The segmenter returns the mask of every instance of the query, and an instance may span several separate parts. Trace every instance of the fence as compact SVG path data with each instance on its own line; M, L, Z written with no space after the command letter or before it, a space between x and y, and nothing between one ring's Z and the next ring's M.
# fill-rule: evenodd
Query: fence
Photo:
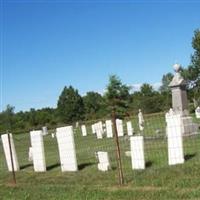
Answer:
M46 165L46 172L42 173L34 172L33 163L29 160L30 134L13 134L13 138L20 168L20 169L16 174L17 183L30 183L31 177L37 178L40 177L48 178L46 181L54 180L55 183L67 178L69 184L74 184L77 182L84 184L100 184L104 183L111 184L116 184L118 179L116 155L116 148L114 138L107 138L105 133L102 139L97 139L96 135L92 133L91 122L85 122L87 132L87 136L82 136L81 126L74 128L74 137L78 170L75 172L61 172L58 144L55 135L56 130L49 131L49 134L44 136L44 150ZM167 138L167 126L165 116L162 112L161 114L149 115L144 115L144 130L141 131L138 124L138 118L134 117L124 120L123 125L124 136L119 137L119 141L124 179L125 183L134 182L142 182L149 178L153 180L158 175L157 172L164 171L170 171L172 168L178 170L182 168L187 168L191 170L196 166L200 166L200 133L197 129L194 134L192 129L185 136L181 137L181 141L183 140L184 163L174 166L169 165L169 134ZM130 138L135 136L143 136L144 144L144 155L145 165L143 170L133 169L132 162L131 142ZM3 183L12 181L12 173L8 172L6 161L4 154L2 140L0 143L0 181ZM97 152L101 152L100 151L108 153L110 168L108 171L104 172L98 170L98 164L99 162ZM127 121L131 121L133 129L133 136L128 136L127 131ZM175 151L175 159L179 157L180 151ZM200 121L199 121L193 117L193 121L197 126ZM172 141L172 148L181 148L180 144L174 146ZM174 120L174 130L179 130ZM174 135L175 142L179 140L177 135ZM135 155L137 156L137 151Z

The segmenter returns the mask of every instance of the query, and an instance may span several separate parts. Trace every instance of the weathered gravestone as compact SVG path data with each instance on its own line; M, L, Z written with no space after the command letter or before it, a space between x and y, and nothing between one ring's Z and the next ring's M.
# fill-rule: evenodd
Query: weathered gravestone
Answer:
M36 131L31 131L30 133L31 143L32 151L33 161L34 171L38 172L42 172L46 171L46 167L45 154L44 149L43 136L43 132L40 130Z
M116 119L116 123L117 129L118 137L124 136L123 125L123 121L119 119Z
M128 136L132 136L134 131L133 127L132 129L132 125L131 121L128 121L127 124L127 132Z
M108 171L110 167L109 157L108 156L108 152L99 151L98 153L97 151L97 156L99 161L98 165L98 169L101 171Z
M145 165L144 150L144 141L143 136L134 136L130 137L131 154L132 168L133 169L145 169Z
M195 110L195 114L197 119L199 119L200 117L200 107L198 106Z
M139 130L142 131L144 130L144 119L143 114L141 110L142 109L139 109L138 118Z
M47 135L48 133L47 127L46 126L42 127L42 129L43 135Z
M184 163L184 156L183 147L182 136L183 138L182 132L182 128L181 122L182 124L181 114L174 114L172 110L170 110L172 111L166 114L167 130L168 149L168 161L169 165L172 165Z
M60 159L61 168L62 172L69 171L76 171L78 170L77 163L75 145L74 140L73 127L71 126L67 126L65 127L57 128L56 131L56 136L58 144L59 153Z
M112 138L113 136L112 125L112 121L110 120L106 120L105 123L106 124L106 128L107 138Z
M87 136L87 132L86 127L85 125L81 125L82 136Z
M102 122L97 122L99 123L95 123L95 131L97 138L98 139L102 139L103 137L103 126Z
M11 156L12 153L13 166L13 170L15 171L18 171L20 168L19 167L16 151L12 135L10 132L8 137L8 134L5 134L1 135L1 138L3 146L5 156L7 165L9 171L12 171L12 167ZM10 147L9 144L9 138L8 138L10 135ZM11 146L11 150L10 152L10 148Z
M192 117L189 116L188 107L187 95L186 88L186 82L183 78L180 73L181 67L179 64L175 64L174 66L175 74L169 86L171 88L172 94L172 101L173 113L176 117L178 113L180 116L180 123L182 135L187 135L196 134L197 132L198 127L197 125L193 123Z

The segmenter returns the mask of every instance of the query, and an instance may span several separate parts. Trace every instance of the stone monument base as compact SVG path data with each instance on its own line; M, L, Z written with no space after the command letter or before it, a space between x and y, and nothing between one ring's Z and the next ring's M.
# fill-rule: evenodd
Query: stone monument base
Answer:
M177 114L175 113L170 109L171 110L167 113L166 114L165 118L167 123L167 127L171 127L172 128L175 130L178 129L180 129L182 136L185 136L194 135L198 133L199 126L193 122L192 117L191 117L188 115ZM168 133L169 129L167 128L166 130L166 134L168 137Z
M193 122L192 117L188 116L182 116L180 117L181 123L181 127L182 135L184 136L196 134L198 133L198 127L199 129L198 125Z

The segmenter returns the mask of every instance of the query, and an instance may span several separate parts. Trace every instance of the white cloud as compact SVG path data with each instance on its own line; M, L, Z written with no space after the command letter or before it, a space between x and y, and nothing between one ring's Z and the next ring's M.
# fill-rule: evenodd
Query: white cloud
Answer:
M143 84L144 83L136 83L134 84L133 84L129 87L131 87L131 91L132 93L138 91L140 91L140 89ZM157 82L149 84L152 86L154 90L158 90L162 84L161 82Z

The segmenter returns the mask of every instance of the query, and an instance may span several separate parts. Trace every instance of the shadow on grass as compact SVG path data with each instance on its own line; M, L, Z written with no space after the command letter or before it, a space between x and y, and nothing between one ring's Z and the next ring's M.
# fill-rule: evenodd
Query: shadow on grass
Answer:
M60 166L60 163L58 163L48 166L47 167L47 171L54 170L52 169L56 168Z
M184 157L185 161L187 161L191 159L196 156L196 153L192 153L194 154L186 154Z
M146 162L145 163L145 168L148 168L152 166L153 162L152 161L148 161Z
M87 167L95 164L96 163L82 163L84 164L79 164L78 166L78 170L82 170Z
M22 170L33 166L33 164L28 164L20 166L20 170Z

